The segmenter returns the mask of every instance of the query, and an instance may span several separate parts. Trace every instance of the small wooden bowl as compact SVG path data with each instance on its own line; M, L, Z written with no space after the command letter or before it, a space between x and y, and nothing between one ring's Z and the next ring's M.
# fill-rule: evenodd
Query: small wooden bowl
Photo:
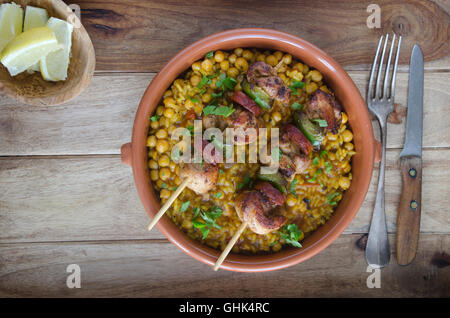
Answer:
M47 10L49 17L55 17L70 22L75 25L72 36L72 43L71 56L67 79L64 81L55 82L45 81L39 72L29 74L25 72L13 77L9 74L8 70L0 63L0 91L22 102L32 105L56 105L66 102L80 94L88 85L93 75L95 67L95 52L89 36L85 29L81 24L79 20L69 7L62 0L14 0L15 3L21 5L24 10L27 5L43 8ZM0 0L0 4L11 2L11 0Z

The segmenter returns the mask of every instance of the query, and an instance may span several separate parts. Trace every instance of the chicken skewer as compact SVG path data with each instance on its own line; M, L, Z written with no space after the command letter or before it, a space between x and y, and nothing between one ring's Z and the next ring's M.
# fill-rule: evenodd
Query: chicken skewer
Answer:
M215 164L205 163L199 164L191 163L183 166L181 170L181 175L184 179L184 180L174 193L170 197L154 217L146 228L150 231L170 207L175 200L186 187L189 188L198 194L205 194L214 187L218 179L219 173L218 167Z

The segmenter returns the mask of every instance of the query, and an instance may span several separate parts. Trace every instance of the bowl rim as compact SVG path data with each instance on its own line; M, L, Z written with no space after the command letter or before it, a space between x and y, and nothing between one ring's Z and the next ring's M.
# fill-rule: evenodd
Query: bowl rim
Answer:
M246 28L229 30L213 34L192 43L169 60L153 79L144 93L136 113L132 134L131 151L131 164L134 178L139 196L149 216L153 217L159 209L159 203L149 177L147 162L147 150L145 142L148 132L150 115L160 101L164 92L175 78L208 52L220 49L225 50L238 47L259 47L274 50L278 49L289 53L303 61L307 55L315 59L315 63L305 62L323 73L325 68L333 81L338 79L340 84L334 87L335 93L346 94L358 112L357 117L363 139L359 142L364 150L355 155L361 168L357 190L353 185L355 178L331 218L316 230L305 241L310 240L300 249L287 248L279 252L263 255L230 254L221 266L221 269L243 272L259 272L276 270L295 265L317 254L331 244L345 229L351 222L363 203L369 187L376 155L376 145L369 113L366 105L358 89L346 71L329 55L309 42L290 34L275 30L258 28ZM157 224L159 230L176 246L188 255L208 265L213 266L220 252L190 238L165 215ZM356 117L349 114L349 118L356 122ZM344 212L343 202L347 205ZM341 214L336 216L339 209ZM300 58L301 53L306 54Z

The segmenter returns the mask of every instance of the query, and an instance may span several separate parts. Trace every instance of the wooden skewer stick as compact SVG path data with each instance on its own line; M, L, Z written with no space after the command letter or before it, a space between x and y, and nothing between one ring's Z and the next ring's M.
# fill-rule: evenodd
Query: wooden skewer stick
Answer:
M154 217L147 227L148 230L150 231L164 214L170 207L175 200L184 189L187 185L189 181L189 178L186 178L171 196L167 201L161 208L159 211Z
M214 266L214 271L217 271L233 247L240 236L246 228L247 227L247 223L245 222L241 224L241 225L237 231L231 239L219 257Z

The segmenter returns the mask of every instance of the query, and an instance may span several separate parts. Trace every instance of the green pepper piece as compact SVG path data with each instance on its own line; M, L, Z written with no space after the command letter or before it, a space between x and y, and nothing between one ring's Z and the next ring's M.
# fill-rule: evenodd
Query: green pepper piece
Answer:
M287 183L285 179L281 174L277 172L278 173L268 174L258 174L258 179L269 182L276 188L284 194L286 194L287 193L286 186Z
M296 125L311 143L315 147L319 147L325 137L325 135L322 129L311 121L309 119L302 111L294 113L294 121Z
M264 92L262 88L256 86L252 88L250 86L249 82L245 79L244 79L241 84L241 88L242 86L244 92L251 98L261 107L267 110L271 109L270 103L270 99L268 95Z

